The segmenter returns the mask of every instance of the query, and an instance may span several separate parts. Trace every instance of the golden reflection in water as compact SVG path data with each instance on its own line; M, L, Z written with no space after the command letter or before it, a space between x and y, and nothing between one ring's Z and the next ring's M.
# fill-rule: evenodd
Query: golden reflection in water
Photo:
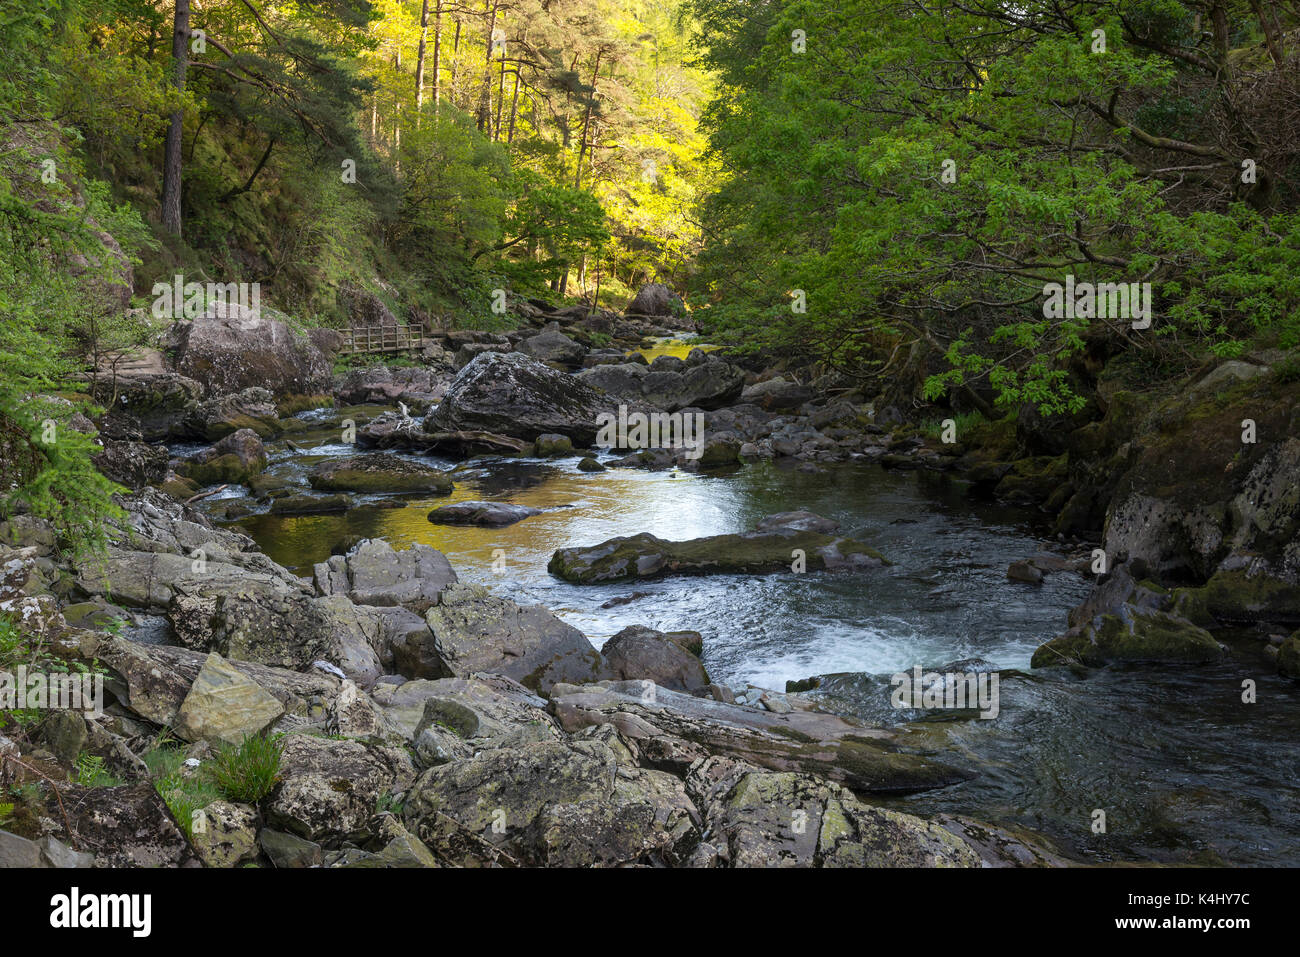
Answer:
M694 339L665 338L655 340L654 345L648 348L640 348L633 350L627 354L641 353L650 363L660 356L670 356L684 360L693 348L699 348L706 352L718 349L721 346L702 343Z
M495 549L503 549L508 576L518 581L536 581L547 578L546 564L557 547L596 544L610 538L646 531L671 541L742 530L737 523L739 490L719 479L677 472L651 473L633 469L613 469L604 473L582 473L571 460L557 465L537 462L502 462L486 470L476 468L455 472L456 487L450 497L407 499L401 508L384 508L362 503L345 514L301 516L256 515L239 523L273 560L308 577L314 563L326 560L335 544L351 536L383 538L398 549L418 542L444 551L462 576L490 583ZM434 525L427 520L428 512L440 505L469 500L505 501L542 509L543 513L504 528Z

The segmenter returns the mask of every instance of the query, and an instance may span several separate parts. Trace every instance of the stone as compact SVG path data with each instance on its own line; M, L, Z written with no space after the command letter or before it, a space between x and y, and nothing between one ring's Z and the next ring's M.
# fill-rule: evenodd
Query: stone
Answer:
M450 474L435 468L417 464L388 453L377 452L364 455L327 461L317 466L309 473L308 480L312 488L323 491L342 491L366 493L420 493L438 495L450 494L454 487Z
M490 595L485 589L458 584L446 589L439 604L426 613L432 639L415 647L393 648L401 671L412 677L461 677L477 672L498 673L514 679L530 689L545 695L556 681L576 683L603 678L605 670L599 654L582 633L559 619L541 606L519 606L511 600Z
M240 744L247 737L259 734L284 713L284 708L277 699L217 654L208 655L189 692L180 706L175 731L184 739L190 741L203 740L213 744Z
M434 509L428 513L428 519L431 523L445 525L472 525L490 527L504 527L541 513L539 509L511 503L479 501L462 501Z
M601 648L601 654L614 676L623 680L648 679L661 688L692 693L703 690L710 684L708 676L700 660L663 632L641 626L629 626L611 637Z
M590 446L598 432L597 415L609 411L608 402L586 384L520 353L486 353L476 357L457 374L439 406L425 418L425 432L486 431L531 441L546 433L562 433L576 444Z
M316 593L320 595L346 596L357 604L372 606L400 606L421 614L437 603L445 589L458 581L457 575L444 554L426 545L414 545L400 552L381 539L367 539L355 546L345 556L334 556L314 568Z

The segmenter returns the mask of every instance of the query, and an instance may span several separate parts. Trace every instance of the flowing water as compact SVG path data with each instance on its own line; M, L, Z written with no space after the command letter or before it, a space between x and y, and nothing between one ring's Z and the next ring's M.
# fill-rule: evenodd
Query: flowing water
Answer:
M1090 582L1075 572L1052 573L1040 587L1007 581L1008 563L1050 549L1031 513L969 500L961 482L939 474L847 465L812 474L765 464L712 475L616 469L601 473L580 473L575 460L476 459L464 464L412 455L455 471L455 493L443 499L361 495L347 514L289 517L254 514L240 523L272 558L306 576L336 543L352 537L383 537L397 547L424 542L445 552L464 580L480 582L520 602L543 604L588 635L597 646L628 624L700 631L704 638L703 662L718 683L783 689L787 680L837 673L816 693L835 709L889 725L918 716L891 708L889 674L976 657L1001 670L1000 713L990 721L963 716L907 723L908 747L979 772L974 781L888 803L918 813L949 812L1037 829L1078 860L1300 864L1300 686L1278 678L1258 635L1238 636L1222 664L1194 668L1114 667L1078 676L1065 669L1028 672L1034 647L1064 630L1067 611L1087 594ZM676 578L635 584L576 586L553 579L545 568L554 549L646 531L670 540L750 530L765 514L805 508L842 522L842 531L879 549L897 564L865 574L794 573ZM431 507L465 499L497 499L542 508L543 513L505 529L437 526L425 520ZM322 458L355 454L354 446L338 443L337 412L305 413L312 430L294 438L303 451L275 451L270 472L297 479ZM1244 678L1257 681L1258 704L1241 702ZM1106 833L1093 833L1095 810L1105 811ZM639 593L634 600L605 609L602 604Z

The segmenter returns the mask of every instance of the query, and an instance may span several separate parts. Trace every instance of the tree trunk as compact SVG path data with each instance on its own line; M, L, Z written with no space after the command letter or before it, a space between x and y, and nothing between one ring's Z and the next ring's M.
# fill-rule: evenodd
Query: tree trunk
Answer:
M510 113L507 138L507 145L512 144L516 123L517 109L518 103L520 80L519 68L517 63L514 73L514 87L512 99L512 105Z
M420 26L415 77L417 114L416 118L417 130L419 127L424 97L424 80L429 14L429 0L423 0L421 12Z
M486 40L485 63L477 110L477 127L480 132L490 132L491 114L491 66L493 47L493 34L496 28L496 22L499 0L485 0Z
M579 189L581 184L582 168L587 139L589 131L591 113L596 95L596 84L600 62L604 50L597 50L593 72L592 89L584 113L584 119L575 179L575 189Z
M433 97L434 106L436 111L440 101L440 60L442 0L436 0L434 24L434 40L432 64L432 75Z
M178 237L182 235L181 190L183 133L183 111L178 109L172 113L164 147L163 187L161 221L164 228ZM178 92L183 92L185 87L188 53L190 0L176 0L175 5L173 44L172 48L175 74L175 85Z

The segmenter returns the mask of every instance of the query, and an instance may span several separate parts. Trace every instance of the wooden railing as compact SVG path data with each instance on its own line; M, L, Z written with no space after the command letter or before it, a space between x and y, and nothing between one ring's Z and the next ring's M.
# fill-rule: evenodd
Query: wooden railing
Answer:
M415 325L354 327L343 330L344 341L341 351L346 354L359 353L377 353L407 351L420 348L425 336L424 324Z

